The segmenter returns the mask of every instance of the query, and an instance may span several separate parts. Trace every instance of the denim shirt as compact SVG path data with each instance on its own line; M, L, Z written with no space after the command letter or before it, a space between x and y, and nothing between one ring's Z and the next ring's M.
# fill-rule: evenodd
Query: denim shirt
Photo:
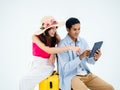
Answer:
M82 58L84 59L80 60L79 55L83 53L84 51L89 49L88 46L87 42L82 38L78 37L76 43L68 36L70 35L67 35L63 40L62 39L58 45L58 47L69 46L76 46L82 48L82 51L81 49L78 56L75 52L74 52L71 50L66 51L61 53L58 53L58 58L59 70L60 84L60 88L63 90L71 90L71 79L75 76L76 76L78 72L77 71L78 66L80 66L81 64L82 68L82 69L87 70L85 71L89 73L91 72L89 68L87 67L86 63L94 64L95 62L94 58L93 57L91 58L86 57L88 58Z

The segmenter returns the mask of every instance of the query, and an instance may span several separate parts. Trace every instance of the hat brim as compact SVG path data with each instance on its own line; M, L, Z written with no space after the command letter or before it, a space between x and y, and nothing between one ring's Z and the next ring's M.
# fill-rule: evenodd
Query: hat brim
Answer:
M57 26L59 27L64 25L66 23L62 22L59 22L59 23L52 25L44 29L40 29L33 34L38 35L39 35L43 33L48 29L52 27Z

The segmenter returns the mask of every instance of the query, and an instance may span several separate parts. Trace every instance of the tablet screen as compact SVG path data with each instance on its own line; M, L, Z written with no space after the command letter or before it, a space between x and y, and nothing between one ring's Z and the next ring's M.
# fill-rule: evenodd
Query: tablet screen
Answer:
M103 43L103 41L98 41L100 42L95 42L91 52L89 56L89 58L92 57L94 57L94 52L95 54L96 50L100 49Z

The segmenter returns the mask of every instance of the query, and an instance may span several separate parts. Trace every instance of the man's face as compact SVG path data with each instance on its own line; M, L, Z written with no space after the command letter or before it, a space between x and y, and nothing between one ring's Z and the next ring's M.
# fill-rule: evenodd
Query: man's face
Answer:
M68 34L72 39L72 40L76 41L77 37L79 36L80 30L80 24L79 23L77 24L71 25L73 26L69 29L67 29L68 33Z

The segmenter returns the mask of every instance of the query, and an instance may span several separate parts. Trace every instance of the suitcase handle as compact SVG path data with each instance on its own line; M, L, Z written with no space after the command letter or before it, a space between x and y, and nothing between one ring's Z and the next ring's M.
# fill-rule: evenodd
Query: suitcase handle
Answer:
M49 86L51 87L49 88L53 88L53 85L51 81Z
M58 59L58 55L56 53L56 57L57 61L56 60L57 64L57 75L59 75L59 66Z

